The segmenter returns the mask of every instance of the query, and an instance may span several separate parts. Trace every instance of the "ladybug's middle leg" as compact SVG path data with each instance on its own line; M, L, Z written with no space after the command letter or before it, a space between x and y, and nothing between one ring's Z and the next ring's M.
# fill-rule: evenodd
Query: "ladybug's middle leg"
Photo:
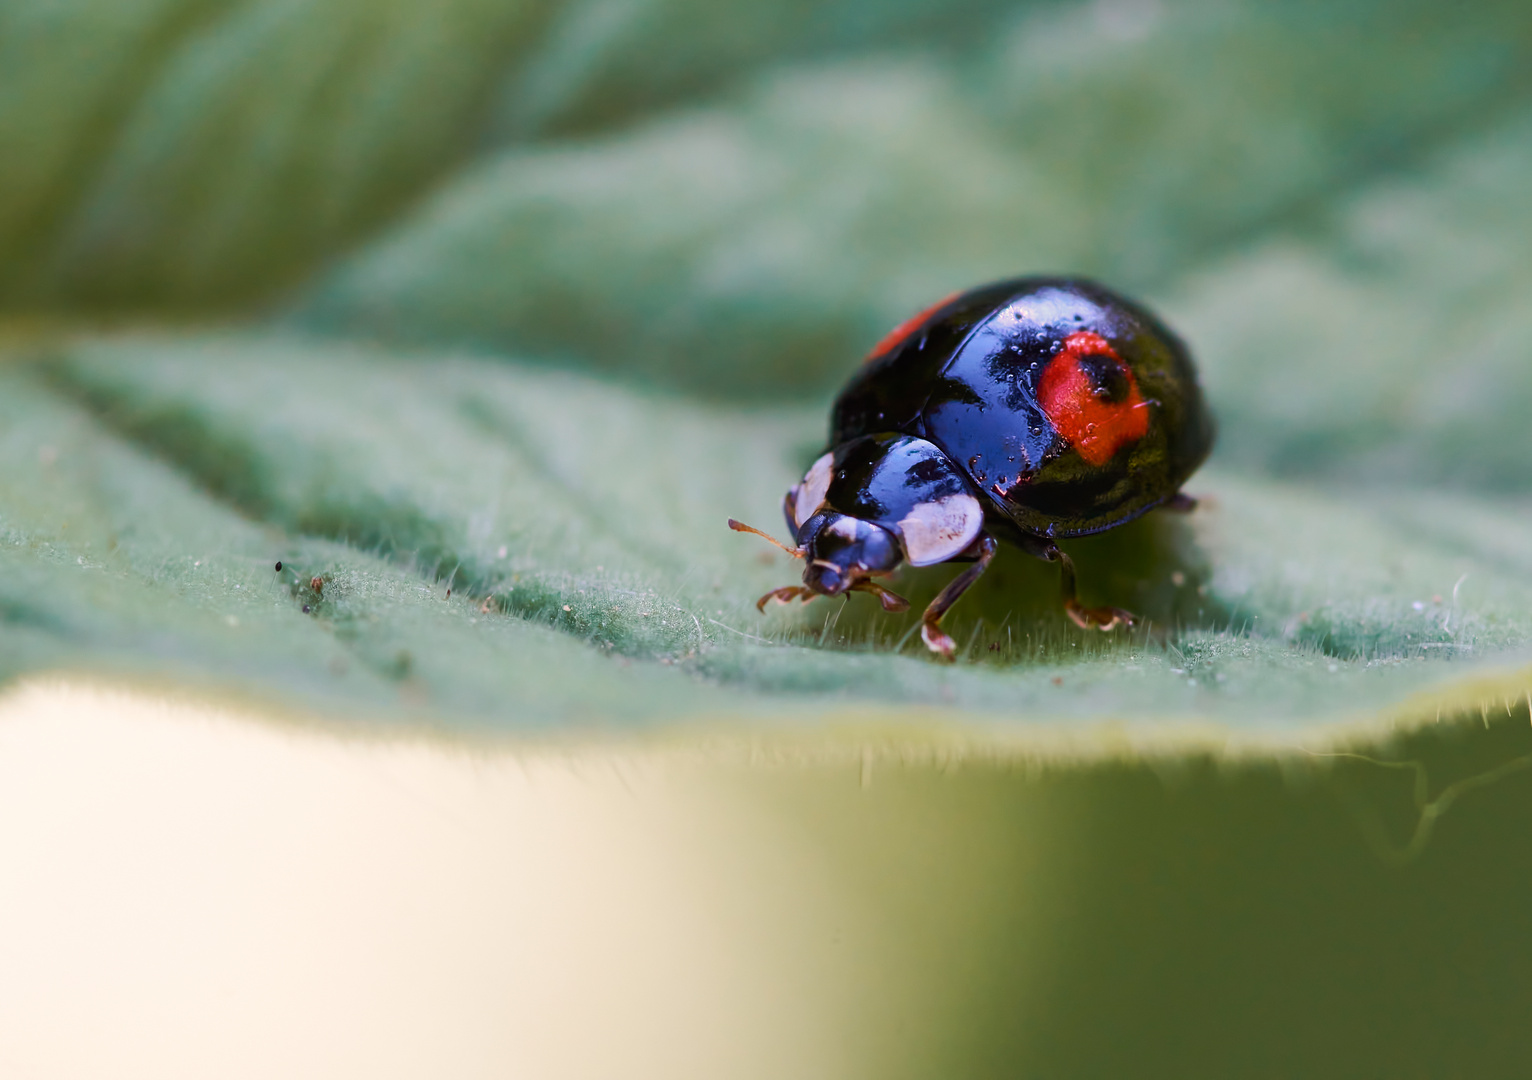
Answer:
M977 561L952 580L933 600L923 614L921 636L928 648L949 660L954 659L955 643L939 626L939 621L947 611L958 599L983 573L995 554L997 547L995 540L987 534L981 534L968 551L977 551Z
M1051 562L1059 562L1061 573L1061 595L1066 613L1075 624L1083 629L1099 629L1107 632L1121 625L1132 626L1137 618L1130 612L1113 607L1085 608L1078 602L1075 567L1071 559L1055 546L1050 545L1040 556Z

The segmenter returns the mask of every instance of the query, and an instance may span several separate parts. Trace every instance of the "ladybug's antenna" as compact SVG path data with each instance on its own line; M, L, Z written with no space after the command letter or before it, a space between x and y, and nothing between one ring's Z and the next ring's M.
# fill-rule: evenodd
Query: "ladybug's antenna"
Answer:
M760 536L787 553L791 557L800 559L804 557L804 551L800 548L791 548L763 531L730 518L727 525L734 531L751 533Z

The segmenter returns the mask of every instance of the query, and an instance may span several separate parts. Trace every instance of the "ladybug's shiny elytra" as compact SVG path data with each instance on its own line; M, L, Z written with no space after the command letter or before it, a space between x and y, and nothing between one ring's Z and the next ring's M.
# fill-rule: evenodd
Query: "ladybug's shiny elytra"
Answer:
M954 560L973 562L934 599L923 615L922 638L932 650L950 659L955 644L938 626L942 615L985 570L1001 538L1061 567L1065 611L1080 627L1107 630L1134 622L1131 613L1114 608L1085 609L1076 599L1073 564L1053 541L1105 531L1160 505L1190 506L1179 489L1212 448L1213 427L1186 348L1154 315L1098 284L1079 279L1025 278L990 284L948 298L901 324L879 343L833 405L829 449L788 492L783 510L797 546L784 549L806 561L802 585L774 589L757 604L858 591L875 593L888 611L906 610L908 603L876 582L905 562L918 567ZM767 535L731 519L730 528Z

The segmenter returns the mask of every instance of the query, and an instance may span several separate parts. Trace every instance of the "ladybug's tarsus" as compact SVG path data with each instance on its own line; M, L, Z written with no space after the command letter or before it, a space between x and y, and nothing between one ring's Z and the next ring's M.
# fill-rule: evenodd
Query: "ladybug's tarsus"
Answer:
M1199 499L1184 492L1178 492L1162 504L1161 508L1171 512L1187 514L1197 510L1199 503Z
M1122 609L1108 607L1100 608L1086 608L1073 601L1065 604L1066 613L1074 623L1082 629L1097 629L1107 633L1120 626L1133 626L1136 622L1136 616Z
M945 660L952 661L955 657L955 643L952 638L943 631L935 623L923 622L921 628L921 637L926 646Z

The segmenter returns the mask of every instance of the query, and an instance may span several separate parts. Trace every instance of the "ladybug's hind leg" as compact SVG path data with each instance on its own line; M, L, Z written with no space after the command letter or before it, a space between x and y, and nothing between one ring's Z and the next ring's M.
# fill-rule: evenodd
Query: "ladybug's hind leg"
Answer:
M1051 562L1059 562L1061 573L1061 595L1066 613L1075 624L1083 629L1099 629L1103 631L1111 631L1120 625L1133 626L1137 618L1130 612L1113 607L1087 608L1081 605L1077 598L1076 572L1072 560L1055 546L1050 545L1040 556Z
M952 580L933 600L922 615L921 638L929 648L949 661L955 657L955 642L939 627L939 622L945 613L983 573L994 556L997 546L995 540L986 534L981 534L968 551L977 551L977 561Z

